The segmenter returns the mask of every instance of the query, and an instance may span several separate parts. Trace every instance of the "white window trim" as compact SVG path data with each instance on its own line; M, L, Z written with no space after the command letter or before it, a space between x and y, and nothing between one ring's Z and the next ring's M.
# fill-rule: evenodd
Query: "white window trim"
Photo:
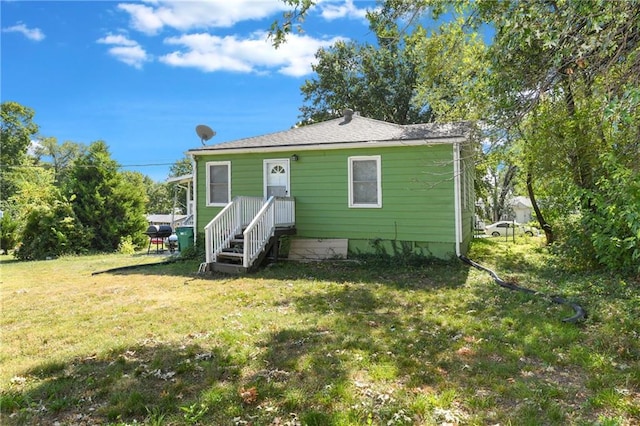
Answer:
M231 198L231 161L212 161L212 162L206 162L206 206L217 207L226 206L230 202ZM210 170L211 166L227 166L228 174L228 184L227 203L213 203L210 198L211 198L210 183Z
M356 156L348 157L348 204L349 208L382 208L382 189L381 166L381 158L380 154L375 156ZM359 204L353 202L353 163L356 161L362 161L364 160L369 161L374 160L376 161L377 177L377 204Z

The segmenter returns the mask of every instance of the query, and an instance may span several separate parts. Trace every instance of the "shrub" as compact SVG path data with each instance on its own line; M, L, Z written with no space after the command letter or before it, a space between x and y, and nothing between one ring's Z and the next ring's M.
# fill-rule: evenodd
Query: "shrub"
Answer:
M640 177L638 173L620 164L605 161L604 166L607 172L597 183L598 191L590 194L592 208L587 210L583 213L585 226L590 237L597 262L613 270L640 273Z
M136 250L136 246L133 242L133 238L130 236L124 236L126 237L122 237L120 243L118 247L118 252L122 254L134 254Z
M604 158L602 165L604 172L597 182L595 190L583 193L581 198L589 201L579 212L564 218L555 228L558 235L558 243L553 247L555 251L567 265L584 269L599 267L623 273L640 273L640 180L635 171L615 161Z
M16 244L16 234L15 234L18 222L14 220L6 211L3 216L0 220L0 247L6 255L9 250L13 249Z
M41 205L33 208L25 217L25 222L20 234L20 243L14 254L19 260L39 260L62 255L82 253L86 251L87 236L83 226L77 221L69 203L62 201L56 201L51 205Z
M196 241L194 245L190 247L184 248L180 251L180 257L183 259L188 259L199 260L204 261L206 257L205 246L205 233L198 233Z

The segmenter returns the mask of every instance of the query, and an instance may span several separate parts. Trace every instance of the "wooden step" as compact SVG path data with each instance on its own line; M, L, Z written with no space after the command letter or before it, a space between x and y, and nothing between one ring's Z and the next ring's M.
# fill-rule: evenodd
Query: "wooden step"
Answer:
M235 246L233 247L227 247L222 249L222 252L229 253L243 253L243 246Z
M280 237L286 235L296 235L296 228L294 224L293 226L277 227L265 248L251 266L247 268L242 265L244 256L243 252L244 248L244 238L243 234L236 234L229 242L229 246L216 255L215 262L208 264L209 270L233 274L240 274L247 273L256 269L261 266L267 257L273 261L277 261L278 257L277 243ZM273 246L275 248L272 253Z
M222 273L238 275L247 273L249 270L241 265L242 264L222 263L216 262L211 264L210 269L212 271L222 272Z
M230 252L224 251L220 253L217 256L218 259L225 259L233 261L238 261L242 262L244 255L241 251L240 253L234 252Z

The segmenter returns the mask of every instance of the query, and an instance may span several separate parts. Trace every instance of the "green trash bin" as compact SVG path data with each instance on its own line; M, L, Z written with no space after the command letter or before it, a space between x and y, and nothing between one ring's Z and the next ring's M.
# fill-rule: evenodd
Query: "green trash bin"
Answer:
M178 250L181 251L194 245L194 232L193 227L177 227L176 232L178 239Z

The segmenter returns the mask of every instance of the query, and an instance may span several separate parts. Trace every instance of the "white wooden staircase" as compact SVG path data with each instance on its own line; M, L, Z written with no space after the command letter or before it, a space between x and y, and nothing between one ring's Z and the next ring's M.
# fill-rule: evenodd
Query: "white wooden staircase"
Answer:
M232 273L243 273L254 270L262 264L270 252L277 258L278 243L281 236L295 234L295 202L293 198L275 197L266 198L241 196L233 199L205 228L206 265L204 270Z

